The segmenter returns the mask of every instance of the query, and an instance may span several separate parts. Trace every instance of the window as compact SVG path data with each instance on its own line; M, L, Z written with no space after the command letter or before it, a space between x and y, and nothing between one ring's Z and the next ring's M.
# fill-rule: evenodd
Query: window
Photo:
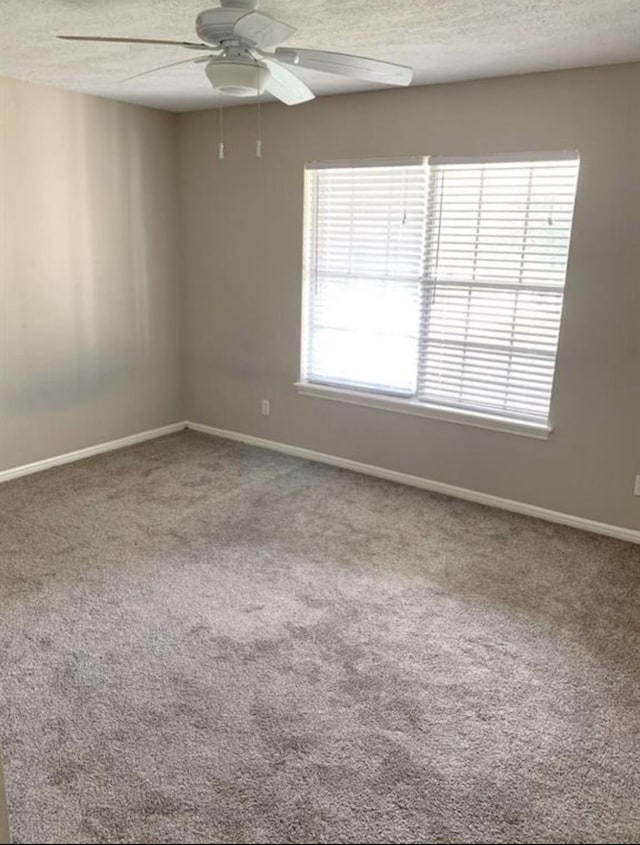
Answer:
M305 318L300 391L313 393L312 386L330 388L334 397L378 405L454 418L482 419L547 431L578 168L577 153L558 154L476 159L432 158L308 166L306 174L305 257Z

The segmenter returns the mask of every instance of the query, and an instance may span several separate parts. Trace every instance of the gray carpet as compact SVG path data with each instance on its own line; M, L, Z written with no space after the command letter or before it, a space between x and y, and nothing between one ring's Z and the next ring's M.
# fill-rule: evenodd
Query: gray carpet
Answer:
M0 694L2 743L15 842L277 843L416 842L636 843L640 836L640 547L192 433L184 433L0 486Z

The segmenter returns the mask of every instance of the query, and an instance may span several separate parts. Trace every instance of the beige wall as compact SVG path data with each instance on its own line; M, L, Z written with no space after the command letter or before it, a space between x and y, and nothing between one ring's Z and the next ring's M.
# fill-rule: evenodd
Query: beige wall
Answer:
M0 80L0 470L187 418L199 422L274 439L626 527L640 527L640 499L632 496L633 477L640 472L640 138L640 65L623 66L327 98L294 108L271 105L263 109L264 158L254 158L255 107L230 108L225 112L227 158L216 160L217 112L176 116L10 80ZM577 147L581 153L581 171L552 415L555 431L547 442L299 396L293 390L299 363L303 162L307 160L423 153L455 154ZM259 415L260 398L272 400L271 417ZM185 362L181 362L181 328L185 328ZM179 163L181 206L176 203Z
M176 158L177 118L173 115L7 79L0 81L0 470L174 422L184 417L181 401L179 311L181 306L177 260Z
M272 105L263 109L264 158L254 158L256 114L252 107L228 109L225 115L226 159L216 160L217 113L203 112L180 116L184 271L188 286L186 343L188 387L187 415L194 421L298 445L621 526L640 528L640 499L632 495L634 476L640 469L640 64L325 98L294 108ZM303 169L304 160L412 154L456 154L569 148L581 152L581 169L552 413L555 432L545 441L299 396L293 389L299 366ZM260 398L271 399L271 417L260 417Z

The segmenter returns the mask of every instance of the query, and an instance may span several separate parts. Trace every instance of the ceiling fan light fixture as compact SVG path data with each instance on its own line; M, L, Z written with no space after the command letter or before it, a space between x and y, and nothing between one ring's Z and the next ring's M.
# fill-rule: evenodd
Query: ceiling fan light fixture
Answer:
M206 67L206 74L212 86L217 92L237 97L245 97L258 96L264 92L271 78L271 74L268 68L261 63L236 60L217 59L209 62Z

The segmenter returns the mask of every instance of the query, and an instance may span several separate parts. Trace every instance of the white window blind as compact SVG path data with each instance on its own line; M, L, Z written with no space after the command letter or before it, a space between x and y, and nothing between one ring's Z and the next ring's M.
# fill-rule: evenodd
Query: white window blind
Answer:
M406 396L414 394L417 383L417 363L421 286L424 270L424 240L427 172L421 159L360 166L318 167L308 169L306 182L307 238L306 248L309 304L307 333L305 378L314 383L339 385Z
M577 154L553 154L499 159L438 159L357 165L314 167L307 172L307 323L302 377L305 381L404 397L416 403L535 423L548 422L578 166Z
M577 156L529 161L431 160L425 296L422 310L421 351L418 396L421 401L487 412L516 419L547 422L553 380L577 176Z

